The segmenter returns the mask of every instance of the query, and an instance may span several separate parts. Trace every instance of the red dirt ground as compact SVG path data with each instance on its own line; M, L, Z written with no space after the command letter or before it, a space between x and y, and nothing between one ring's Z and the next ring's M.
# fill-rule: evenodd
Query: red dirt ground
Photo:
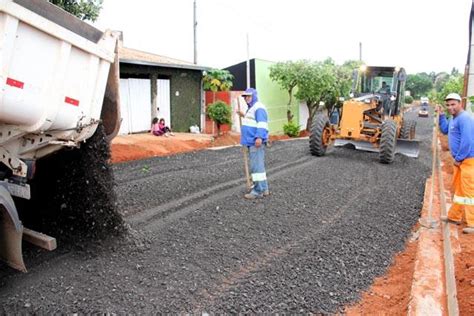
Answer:
M461 225L457 227L458 231L459 240L452 243L459 242L460 248L460 253L454 253L455 269L458 302L460 315L474 315L474 235L470 234L463 234L461 229L465 226ZM442 149L441 154L442 159L445 164L443 170L449 177L445 176L444 182L446 190L452 190L451 182L452 171L453 173L452 160L448 146L447 137L443 135L440 137Z
M380 277L376 279L370 289L362 295L360 302L355 305L348 307L345 312L348 316L363 315L405 315L407 314L413 275L414 273L415 259L418 241L408 241L404 251L396 255L393 262L386 275Z
M190 152L211 147L216 147L238 145L240 141L240 134L227 133L218 137L206 134L198 134L176 133L175 136L166 137L162 136L154 136L147 133L145 134L136 134L116 137L113 141L111 147L111 162L114 163L142 159L151 157L172 155L177 153ZM270 136L270 141L289 139L286 135Z

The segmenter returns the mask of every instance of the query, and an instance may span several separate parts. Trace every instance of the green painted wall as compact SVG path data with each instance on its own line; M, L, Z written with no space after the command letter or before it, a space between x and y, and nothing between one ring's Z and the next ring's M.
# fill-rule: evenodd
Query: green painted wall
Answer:
M138 78L150 78L153 74L160 78L170 79L170 105L172 130L179 132L188 132L190 126L195 125L200 126L201 96L201 83L202 73L198 70L193 70L166 68L127 64L120 64L120 72L121 78L137 77Z
M255 59L255 72L256 88L258 92L260 101L266 105L269 118L269 132L272 134L283 134L283 125L287 123L287 106L289 99L287 91L283 90L277 83L271 80L269 76L270 72L269 67L276 63L259 59ZM293 96L292 101L292 112L294 116L293 120L295 123L299 122L299 110L298 101Z

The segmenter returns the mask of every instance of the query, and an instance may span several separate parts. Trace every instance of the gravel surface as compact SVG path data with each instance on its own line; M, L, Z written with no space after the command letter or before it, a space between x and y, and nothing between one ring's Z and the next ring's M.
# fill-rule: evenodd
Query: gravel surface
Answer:
M4 266L0 266L0 313L93 313L97 312L124 313L253 313L258 312L333 313L342 309L344 305L358 299L361 292L369 287L374 278L384 273L395 253L401 250L420 214L425 181L430 172L431 119L418 119L417 134L422 141L420 158L413 159L398 155L392 165L381 165L376 154L341 148L331 149L324 158L310 156L307 140L276 142L267 152L267 166L271 196L251 202L243 199L244 189L242 154L238 147L216 151L206 151L114 165L119 210L130 227L130 233L122 238L110 238L102 242L62 246L53 254L30 248L26 255L27 274L18 273Z

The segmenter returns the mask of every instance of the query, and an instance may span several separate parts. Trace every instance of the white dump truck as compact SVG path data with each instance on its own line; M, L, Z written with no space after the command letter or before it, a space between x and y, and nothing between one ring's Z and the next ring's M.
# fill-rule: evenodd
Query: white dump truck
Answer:
M120 124L119 77L116 33L109 31L103 32L44 0L0 0L0 163L0 258L13 268L25 271L22 254L22 241L25 229L18 211L17 199L31 199L30 181L35 175L35 167L38 161L63 149L75 150L94 134L99 124L102 124L107 138L111 139L117 134Z

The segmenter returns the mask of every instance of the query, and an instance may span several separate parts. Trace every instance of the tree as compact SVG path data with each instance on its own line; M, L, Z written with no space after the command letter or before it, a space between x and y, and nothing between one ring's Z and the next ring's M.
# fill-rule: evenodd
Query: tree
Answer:
M463 86L463 77L460 75L456 76L451 76L447 82L444 85L439 93L437 93L437 100L436 100L439 104L443 104L444 102L445 97L450 93L457 93L461 95L462 94Z
M283 89L287 91L289 96L289 100L287 106L287 118L289 124L294 116L291 111L291 106L293 94L294 90L300 81L301 71L307 63L307 61L301 60L294 62L292 61L280 62L270 67L270 78L274 81L278 83Z
M309 131L311 127L313 117L320 105L326 102L331 102L337 89L337 80L335 74L335 66L332 61L328 60L324 62L317 62L307 63L301 71L300 78L298 85L298 91L295 96L307 104L309 115L306 128Z
M224 102L220 100L210 105L207 110L207 115L216 123L218 131L218 135L222 134L221 133L220 131L221 125L226 124L231 124L231 110L229 106Z
M204 90L209 91L215 92L220 91L228 91L233 85L232 81L234 78L230 72L226 70L215 69L211 69L204 75L203 80L203 86Z
M412 96L417 99L421 97L422 96L427 95L429 91L433 88L433 83L432 79L429 74L423 73L420 73L412 75L411 74L407 76L406 86L406 90L410 91Z
M48 1L58 6L68 12L74 15L82 20L96 21L102 8L103 0L50 0Z
M359 68L362 64L362 61L352 60L348 60L340 66L334 64L334 70L336 79L336 83L335 90L332 96L329 100L326 100L326 106L329 115L333 111L334 107L341 107L343 103L340 99L341 97L346 98L350 93L351 87L352 89L353 79L352 75L354 70Z
M440 92L443 87L449 79L450 75L445 72L442 72L437 74L434 83L434 87L437 92Z
M451 76L455 76L456 77L460 75L460 74L459 70L455 67L453 67L451 71Z

